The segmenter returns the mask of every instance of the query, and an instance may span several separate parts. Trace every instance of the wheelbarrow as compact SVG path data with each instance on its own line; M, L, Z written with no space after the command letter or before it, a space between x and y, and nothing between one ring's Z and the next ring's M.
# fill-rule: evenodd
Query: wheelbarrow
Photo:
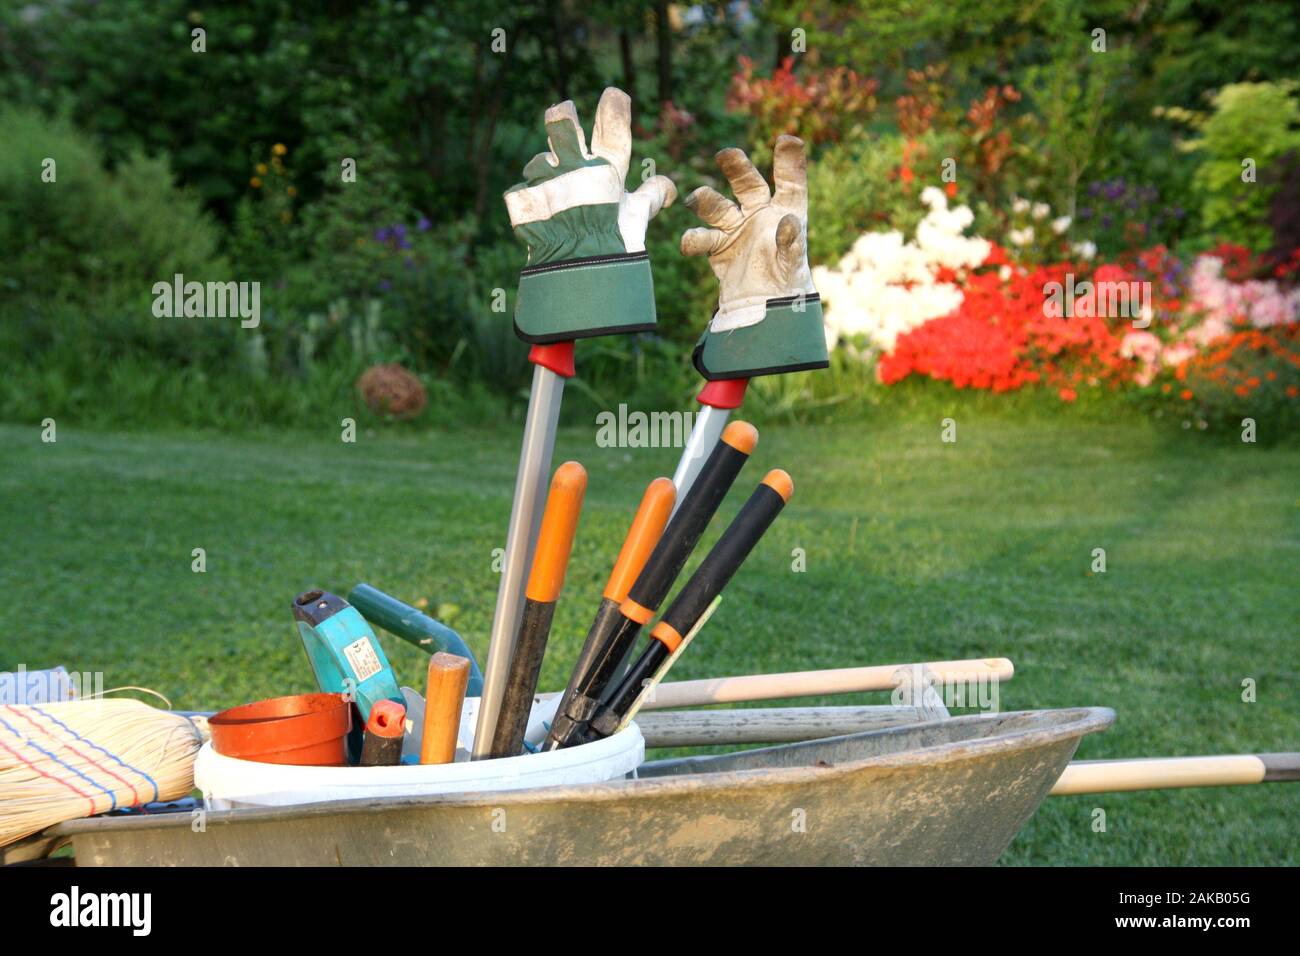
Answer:
M725 754L644 762L630 778L595 784L212 811L95 818L65 822L44 835L73 845L78 865L220 865L263 866L327 865L988 865L995 862L1061 776L1084 735L1109 728L1115 714L1108 708L1080 708L955 717Z

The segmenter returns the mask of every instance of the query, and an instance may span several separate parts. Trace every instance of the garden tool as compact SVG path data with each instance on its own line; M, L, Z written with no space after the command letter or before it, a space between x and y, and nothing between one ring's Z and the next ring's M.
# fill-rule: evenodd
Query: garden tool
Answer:
M1212 786L1248 785L1277 782L1300 782L1300 753L1266 753L1257 755L1251 754L1085 761L1071 761L1049 794L1055 796Z
M133 699L94 699L0 706L0 848L57 823L130 807L184 798L194 789L193 766L204 738L198 726L189 719Z
M293 602L292 613L320 690L327 693L341 693L353 701L359 713L354 755L359 752L361 731L368 723L372 707L380 700L389 700L401 704L403 700L396 678L372 629L358 611L337 595L314 588L301 594Z
M573 342L579 338L623 332L648 331L656 327L651 271L644 241L648 220L675 199L676 189L668 178L654 175L630 194L624 188L631 157L631 100L623 91L608 87L598 104L590 151L573 102L567 101L546 110L545 121L550 151L537 154L524 168L525 181L506 191L505 200L515 233L528 244L528 261L520 276L514 319L516 334L532 346L529 357L534 372L475 734L475 756L483 756L491 745L522 610L523 592L541 521L540 507L550 463L565 379L574 375Z
M467 659L469 665L468 696L479 696L482 688L482 676L472 651L458 633L445 625L370 585L361 582L348 593L348 602L360 612L371 624L387 631L428 653L442 651Z
M666 683L660 686L653 700L643 706L648 710L801 697L894 690L911 674L919 670L931 674L938 683L968 683L980 681L1010 681L1016 670L1008 658L987 658L869 666L768 674L759 674Z
M645 492L603 592L601 601L566 688L556 708L557 712L565 712L578 686L584 679L617 627L620 618L619 609L662 534L675 500L675 490L672 482L665 476L652 480Z
M683 255L705 255L720 284L718 308L693 351L693 362L707 383L697 398L702 406L673 477L680 503L724 427L731 411L742 404L749 378L829 366L820 299L813 285L806 255L807 215L807 163L802 140L785 134L777 139L774 151L775 194L742 150L727 147L716 154L716 161L732 187L739 206L708 186L697 188L685 202L708 226L687 230L680 241Z
M647 647L591 719L589 733L596 737L610 736L622 725L633 704L671 656L684 642L684 636L692 631L787 503L793 491L792 479L784 470L773 469L764 478L689 580L679 592L648 636Z
M397 765L400 761L405 731L406 709L404 705L388 700L380 700L371 710L370 716L365 728L359 765L363 767Z
M578 463L570 460L558 468L552 481L526 592L526 598L489 757L515 757L521 752L555 608L564 580L587 483L587 471Z
M614 731L616 733L627 727L648 700L653 698L656 689L669 671L715 612L722 600L721 595L717 595L671 653L657 668L652 678L643 682L639 694L626 710Z
M430 659L427 672L426 697L423 702L420 764L446 764L454 761L469 670L469 660L443 652L437 652Z
M584 674L569 681L573 689L567 709L557 713L543 750L552 750L580 742L604 690L613 680L617 667L643 625L647 624L666 595L757 442L758 432L751 424L738 421L727 426L682 506L671 519L620 607L618 620L607 640L591 657Z

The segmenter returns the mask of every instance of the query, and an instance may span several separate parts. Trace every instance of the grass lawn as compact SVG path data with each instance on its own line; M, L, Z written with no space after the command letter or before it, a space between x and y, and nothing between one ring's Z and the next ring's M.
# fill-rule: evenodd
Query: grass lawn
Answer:
M941 444L937 421L770 428L720 517L728 519L767 467L784 466L796 479L795 498L728 590L722 607L673 673L678 678L977 656L1009 656L1018 676L1001 690L1003 710L1107 704L1119 713L1115 728L1082 743L1082 758L1300 750L1300 449L1229 443L1137 423L1087 424L1067 419L1021 423L973 412L959 416L958 442ZM134 434L80 432L60 424L57 444L41 444L37 427L0 426L0 585L15 604L0 644L0 669L19 664L105 671L106 685L153 686L182 708L216 708L314 687L287 611L294 595L312 585L343 593L362 580L444 615L483 660L497 583L490 552L503 544L519 441L519 427L425 435L364 433L350 446L331 433L234 437L194 433ZM1300 793L1293 784L1050 799L1003 857L1015 864L1251 864L1300 862ZM672 472L676 450L597 448L590 428L562 430L556 460L579 458L591 472L586 507L542 678L543 690L562 687L639 494L652 476ZM404 682L417 684L423 671L421 652L385 636L385 648ZM1106 549L1107 573L1090 573L1093 548ZM207 573L191 572L193 548L206 549ZM1241 701L1244 678L1257 682L1258 702ZM807 551L807 571L790 570L794 548ZM1106 810L1106 833L1091 829L1096 806ZM696 559L724 525L716 519Z

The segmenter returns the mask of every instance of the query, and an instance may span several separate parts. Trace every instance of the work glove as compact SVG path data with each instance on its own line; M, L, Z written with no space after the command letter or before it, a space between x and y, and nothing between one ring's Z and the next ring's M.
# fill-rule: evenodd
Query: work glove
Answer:
M515 312L515 332L527 342L541 344L621 332L651 331L655 326L655 307L650 266L644 243L648 221L676 198L676 188L667 177L656 174L630 194L624 189L631 156L631 100L624 92L613 87L605 89L598 104L590 151L572 100L549 108L544 116L550 150L536 155L523 169L524 180L503 194L514 231L528 245L528 261L520 276Z
M802 140L785 134L776 141L774 153L775 194L741 148L726 148L716 154L717 163L731 185L739 206L708 186L697 188L685 203L708 226L689 229L681 238L681 252L686 255L705 255L720 284L718 307L692 355L697 368L707 380L742 378L821 367L829 365L819 296L812 282L806 254L807 214L807 163Z

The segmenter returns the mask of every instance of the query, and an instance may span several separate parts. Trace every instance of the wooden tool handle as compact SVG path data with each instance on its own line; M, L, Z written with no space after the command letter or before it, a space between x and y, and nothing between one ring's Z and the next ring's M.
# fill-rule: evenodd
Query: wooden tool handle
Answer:
M1244 754L1088 761L1077 761L1069 764L1050 792L1051 796L1060 796L1141 790L1254 784L1268 782L1287 782L1300 780L1300 754Z
M989 658L888 665L752 675L673 682L660 685L654 700L643 705L646 710L710 705L724 703L876 691L889 691L895 689L906 672L921 668L933 674L938 681L968 682L980 680L1006 681L1014 677L1014 665L1007 658Z
M468 659L444 652L438 652L431 656L428 666L424 720L420 763L425 764L441 764L453 762L455 754L464 699L470 672L470 663Z

